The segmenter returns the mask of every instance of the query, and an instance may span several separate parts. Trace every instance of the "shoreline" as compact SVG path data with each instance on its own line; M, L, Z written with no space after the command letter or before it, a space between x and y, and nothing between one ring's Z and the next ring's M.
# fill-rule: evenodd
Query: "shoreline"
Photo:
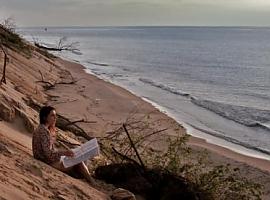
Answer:
M269 162L270 165L270 155L240 145L223 139L205 132L199 130L179 120L175 117L167 110L163 107L150 100L146 99L148 98L141 97L144 101L148 102L151 104L161 112L168 116L168 117L172 118L178 123L185 128L187 134L195 138L204 140L207 143L211 145L215 145L244 156L246 156L252 158L256 158L261 159Z
M108 78L99 76L93 72L88 68L84 64L77 60L73 60L66 57L63 57L63 59L73 63L76 63L80 65L84 68L85 73L89 74L111 84L115 85L124 89L128 91L134 95L149 103L158 110L174 120L179 124L185 128L187 134L197 138L205 140L205 142L210 143L208 144L219 146L217 147L222 147L238 154L240 154L244 156L261 159L270 162L270 155L262 151L247 147L240 144L229 141L221 137L216 136L215 133L211 134L211 132L206 132L195 127L194 127L190 124L184 122L180 119L175 116L169 110L150 99L144 97L139 95L135 92L121 84Z
M105 80L92 73L89 73L89 69L88 69L83 65L79 62L74 61L70 59L64 58L59 58L62 62L67 63L72 66L67 70L76 71L75 67L79 67L83 72L89 76L96 78L105 83L126 91L135 97L140 99L140 100L149 104L156 109L161 113L165 115L183 127L186 133L191 136L188 144L197 148L201 148L206 149L212 153L232 160L237 162L241 162L254 167L258 169L270 172L270 160L268 160L264 157L258 152L258 155L253 155L257 152L254 150L249 150L252 152L247 152L248 149L239 145L234 144L220 138L212 136L206 133L201 134L196 130L196 133L192 132L196 129L189 127L187 127L184 123L180 122L172 116L171 116L169 112L164 109L160 106L149 100L139 96L123 87L114 83L109 80ZM225 144L223 143L227 143L231 145L232 149ZM216 142L219 140L218 144ZM203 137L206 136L207 138ZM242 149L239 148L242 147Z

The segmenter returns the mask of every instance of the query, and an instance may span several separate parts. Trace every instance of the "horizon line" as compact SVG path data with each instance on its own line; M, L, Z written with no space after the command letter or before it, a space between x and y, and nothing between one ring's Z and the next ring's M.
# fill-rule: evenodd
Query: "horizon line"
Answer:
M163 27L170 28L270 28L270 25L227 25L95 25L91 26L87 25L83 26L79 25L59 26L54 25L52 26L41 25L37 26L18 26L15 28L137 28L141 27L154 28L159 28Z

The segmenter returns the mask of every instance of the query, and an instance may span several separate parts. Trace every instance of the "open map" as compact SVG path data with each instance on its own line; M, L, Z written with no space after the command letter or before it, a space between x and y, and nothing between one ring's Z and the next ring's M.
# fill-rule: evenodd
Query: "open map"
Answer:
M61 156L61 161L62 161L65 168L67 168L75 165L79 163L92 158L98 155L99 155L99 146L96 138L93 139L72 150L74 153L74 157Z

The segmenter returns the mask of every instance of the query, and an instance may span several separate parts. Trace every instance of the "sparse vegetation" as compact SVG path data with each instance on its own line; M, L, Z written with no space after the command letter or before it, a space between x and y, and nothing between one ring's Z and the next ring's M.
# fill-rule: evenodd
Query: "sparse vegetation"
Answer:
M56 56L50 53L46 50L45 49L37 48L36 51L42 55L50 59L52 59L56 58Z
M186 192L192 192L194 196L185 199L205 199L228 200L240 199L249 200L257 200L261 199L262 193L262 186L247 179L241 176L239 170L228 165L223 165L215 166L210 163L206 152L192 152L192 149L186 144L188 140L189 136L180 134L178 126L167 130L174 136L167 136L161 131L156 131L151 128L154 122L149 122L149 116L136 120L127 120L126 125L128 133L129 132L137 152L138 151L143 162L143 167L130 142L124 127L119 128L113 132L109 133L107 137L103 140L102 144L104 155L110 160L113 165L118 164L127 165L124 163L130 163L141 169L141 175L152 185L152 189L157 188L162 191L167 190L166 194L171 192L172 194L184 187L186 183ZM161 196L157 196L147 199L171 199L164 197L165 193L160 193ZM155 147L154 142L168 146L164 149ZM164 182L165 179L168 185L172 180L174 187L168 188ZM152 195L158 194L153 191ZM154 178L150 175L154 173ZM174 181L181 180L180 183ZM132 188L126 188L132 191ZM156 176L160 176L157 180ZM176 187L178 183L179 188ZM180 184L182 180L182 185Z
M15 24L14 20L11 19L13 18L9 18L5 20L4 21L1 25L0 23L0 44L17 52L22 53L26 56L29 57L31 56L31 49L34 47L32 47L28 44L16 33L15 32Z

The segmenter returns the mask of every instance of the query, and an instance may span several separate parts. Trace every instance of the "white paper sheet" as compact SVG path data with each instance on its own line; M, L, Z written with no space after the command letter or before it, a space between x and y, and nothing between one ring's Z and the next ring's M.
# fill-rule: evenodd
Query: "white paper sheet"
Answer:
M99 155L99 146L96 138L93 139L72 150L74 154L74 157L61 156L61 161L62 161L65 168L67 168L75 165L84 161L92 158L98 155Z

